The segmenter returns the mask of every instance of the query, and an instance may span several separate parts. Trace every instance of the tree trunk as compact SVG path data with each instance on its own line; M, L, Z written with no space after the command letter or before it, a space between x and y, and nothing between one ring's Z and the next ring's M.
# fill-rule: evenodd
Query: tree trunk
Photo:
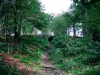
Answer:
M84 38L87 37L87 33L86 26L85 27L83 23L83 36Z
M75 39L76 35L75 23L73 23L73 39Z
M21 33L21 28L22 24L21 15L20 13L20 23L18 29L18 34L20 37Z

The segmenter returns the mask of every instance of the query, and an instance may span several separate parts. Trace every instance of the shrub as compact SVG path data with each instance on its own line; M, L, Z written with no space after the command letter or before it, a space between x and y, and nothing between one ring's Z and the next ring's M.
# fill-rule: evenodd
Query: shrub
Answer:
M49 41L42 38L38 37L32 37L28 39L29 41L28 42L24 42L25 44L29 44L28 43L38 47L38 48L42 48L40 49L45 50L46 47L47 49L48 42Z
M100 75L100 69L93 69L92 70L88 70L83 74L79 74L82 75Z
M53 41L51 42L54 44L55 48L53 51L52 49L51 56L52 59L56 65L64 70L68 71L69 69L72 72L74 73L72 74L79 75L77 74L82 75L92 75L93 72L93 75L95 75L97 72L98 74L99 75L98 71L99 73L99 70L98 69L94 71L90 69L94 67L92 66L99 64L100 62L100 43L95 41L95 42L89 39L85 38L72 39L71 37L64 35L66 36L58 36L54 37ZM84 74L82 73L84 69L84 68L88 67L90 68L86 69L85 70ZM67 62L63 62L66 58L67 60ZM64 60L61 62L59 61Z
M64 56L62 52L59 50L62 48L58 48L55 50L53 50L52 54L51 52L51 57L54 63L62 63L59 61L63 60Z
M56 48L59 48L61 52L62 52L65 57L71 57L77 55L81 53L86 52L87 49L88 51L88 44L89 44L86 40L82 39L78 39L74 40L70 37L66 35L64 36L55 37L53 41L52 42Z
M91 49L87 51L89 55L85 60L84 60L86 64L93 64L91 65L95 64L95 63L100 61L100 43L96 42L93 42L91 46Z
M18 69L13 68L9 66L4 66L6 65L2 62L0 62L0 75L19 75L19 74L17 70Z
M20 55L18 54L14 54L13 57L18 59L19 57L20 59Z

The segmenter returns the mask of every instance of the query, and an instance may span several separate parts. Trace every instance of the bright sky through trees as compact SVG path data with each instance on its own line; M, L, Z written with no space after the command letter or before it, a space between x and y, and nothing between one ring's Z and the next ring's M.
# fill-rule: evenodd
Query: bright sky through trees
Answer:
M49 13L57 14L67 11L70 6L72 2L71 0L40 0L42 4L42 6L43 4L46 10L44 11L47 13Z

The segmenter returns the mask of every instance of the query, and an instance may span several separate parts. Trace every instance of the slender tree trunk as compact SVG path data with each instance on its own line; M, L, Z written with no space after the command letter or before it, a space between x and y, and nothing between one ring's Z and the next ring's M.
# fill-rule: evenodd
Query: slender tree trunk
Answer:
M83 23L83 36L84 38L87 37L87 32L86 27Z
M76 35L75 23L73 23L73 39L75 39Z
M14 38L15 44L17 44L19 36L19 31L18 33L19 29L17 29L21 26L18 26L18 22L17 17L18 17L17 8L17 0L15 0L14 13L14 25L15 23L14 30L15 35Z
M18 28L17 25L18 27L17 22L17 4L16 6L17 1L16 3L17 0L15 0L14 13L14 25L15 23L14 29L15 37L14 38L16 43L17 41L18 35L18 31L17 33Z
M5 17L4 26L4 30L5 34L4 32L5 36L5 45L7 42L7 38L6 40L7 36L7 28L8 18L7 14L8 8L8 3L5 3Z
M20 13L20 22L18 30L18 36L22 35L21 34L21 28L22 24L21 15Z

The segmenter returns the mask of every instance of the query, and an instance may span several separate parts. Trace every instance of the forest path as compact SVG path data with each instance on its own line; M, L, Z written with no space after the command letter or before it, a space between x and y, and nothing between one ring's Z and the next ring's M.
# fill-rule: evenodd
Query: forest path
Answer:
M64 71L63 71L55 66L56 65L52 64L52 62L50 58L49 52L50 50L49 49L51 49L52 45L50 43L49 48L47 51L45 51L43 56L42 57L42 67L40 71L40 74L38 75L73 75L68 73Z
M12 54L4 54L0 53L0 57L2 57L2 60L1 58L0 62L4 62L6 66L10 66L15 68L19 71L19 75L73 75L68 73L68 72L63 71L55 66L52 62L50 58L49 51L53 50L52 49L52 45L49 45L49 49L46 50L48 51L44 51L44 53L41 59L42 65L41 69L37 72L37 71L34 70L33 72L33 68L32 70L31 65L30 67L26 67L25 64L24 64L19 60L21 59L18 59L14 58Z
M42 58L42 66L40 74L43 75L62 75L67 73L60 70L56 67L54 66L56 65L53 65L50 59L50 57L47 51L45 52L44 53L44 54Z

